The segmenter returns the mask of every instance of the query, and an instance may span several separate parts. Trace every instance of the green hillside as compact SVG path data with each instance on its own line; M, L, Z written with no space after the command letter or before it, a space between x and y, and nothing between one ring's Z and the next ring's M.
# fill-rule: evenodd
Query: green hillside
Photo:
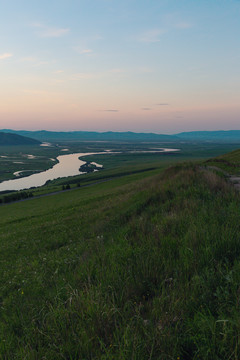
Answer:
M231 152L223 155L218 158L229 162L230 164L235 165L236 165L240 166L240 149L238 149L236 150Z
M0 131L9 132L16 134L33 138L38 140L45 141L64 141L69 140L87 141L114 141L112 142L121 141L168 141L173 142L179 140L175 135L171 135L151 133L135 133L130 131L126 132L115 132L111 131L105 132L83 131L71 131L59 132L42 130L40 131L32 131L20 130L20 131L8 129L9 130L4 129Z
M41 142L35 139L33 139L28 137L15 134L14 133L0 132L0 146L7 146L12 145L10 146L17 145L33 145L40 144Z
M240 359L240 332L239 286L240 280L240 197L231 186L215 174L192 165L179 166L164 171L155 170L115 179L108 182L59 194L0 207L0 300L1 304L0 321L0 359L122 359Z
M215 166L229 173L230 174L235 174L240 173L240 149L238 149L233 151L214 158L206 161L206 164L210 165Z
M186 142L200 142L223 143L240 143L240 130L218 131L196 131L184 132L170 135L153 133L137 133L129 131L125 132L117 132L109 131L105 132L85 131L64 131L60 132L43 130L35 131L22 130L0 129L0 132L7 132L29 137L43 141L77 141L114 141L112 142L121 141L157 141L178 142L183 140Z
M239 143L240 139L240 130L231 130L225 131L222 130L218 131L197 131L183 132L175 135L178 137L186 140L205 141L211 141L212 143L225 142L231 143L232 142Z

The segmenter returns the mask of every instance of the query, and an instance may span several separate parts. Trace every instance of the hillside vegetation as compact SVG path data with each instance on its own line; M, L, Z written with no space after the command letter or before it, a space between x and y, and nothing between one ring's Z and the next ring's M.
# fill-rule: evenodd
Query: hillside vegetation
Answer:
M235 142L239 142L240 138L240 130L228 130L226 131L221 130L217 131L197 131L183 132L175 135L178 137L186 140L205 141L209 141L218 143L219 142L228 142L226 143Z
M20 135L27 136L43 141L75 140L88 141L152 141L157 141L178 142L183 140L189 142L197 142L226 143L240 143L240 130L216 131L195 131L185 132L169 135L165 134L147 133L137 133L129 131L127 132L117 132L109 131L105 132L85 131L70 131L60 132L42 130L38 131L16 130L8 129L0 129L0 131L15 133Z
M176 136L172 135L161 134L149 133L136 133L128 131L129 132L115 132L111 131L105 132L83 131L71 131L59 132L42 130L40 131L30 131L22 130L18 131L14 130L0 130L1 131L6 131L19 134L20 135L27 136L43 141L75 140L88 141L142 141L170 141L170 142L178 140Z
M12 133L0 132L0 146L19 145L33 145L40 144L40 141L27 137L19 135Z
M221 178L215 174L194 165L179 166L152 175L134 174L108 182L48 197L36 199L0 207L0 251L1 273L0 300L1 304L0 323L0 359L96 359L122 360L171 359L240 359L240 310L239 306L240 296L240 195Z
M240 173L240 149L238 149L233 151L206 161L206 164L216 166L225 171L229 173L229 174L233 174Z

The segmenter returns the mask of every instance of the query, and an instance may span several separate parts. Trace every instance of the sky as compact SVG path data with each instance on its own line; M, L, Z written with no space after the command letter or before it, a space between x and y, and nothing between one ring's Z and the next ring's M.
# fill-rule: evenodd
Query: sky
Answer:
M0 0L0 128L34 130L44 129L48 130L127 131L165 133L170 134L182 131L240 129L240 0L40 0Z

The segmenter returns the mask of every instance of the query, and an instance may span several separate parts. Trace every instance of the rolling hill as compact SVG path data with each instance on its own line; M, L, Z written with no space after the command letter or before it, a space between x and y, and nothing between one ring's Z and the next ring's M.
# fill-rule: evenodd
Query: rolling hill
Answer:
M28 136L35 139L42 141L59 141L63 140L92 141L170 141L174 141L178 140L176 136L172 135L159 134L151 133L145 133L123 132L99 132L79 131L59 132L42 130L40 131L28 131L22 130L17 131L8 129L9 130L0 130L1 131L9 132L24 136Z
M239 174L240 172L240 149L238 149L233 151L208 160L205 163L209 166L214 166L217 168L221 169L226 172L230 174Z
M201 131L183 132L170 135L164 134L150 133L122 132L116 132L110 131L106 132L84 131L70 131L62 132L42 130L38 131L16 130L4 129L0 131L1 132L6 132L28 137L42 141L75 141L73 140L80 141L150 141L169 142L188 141L201 142L240 143L240 130L218 131Z
M140 360L191 359L211 360L216 359L239 359L240 311L239 307L240 259L240 196L223 178L200 166L187 164L172 167L165 171L155 170L113 179L108 182L27 201L0 207L0 301L1 305L0 320L0 359L100 359L119 360L136 359Z
M222 142L240 142L240 130L230 130L226 131L220 130L218 131L200 131L184 132L176 134L176 136L180 139L188 140L201 141Z
M24 145L36 145L42 143L38 140L23 136L13 133L4 132L0 132L0 146L5 146Z

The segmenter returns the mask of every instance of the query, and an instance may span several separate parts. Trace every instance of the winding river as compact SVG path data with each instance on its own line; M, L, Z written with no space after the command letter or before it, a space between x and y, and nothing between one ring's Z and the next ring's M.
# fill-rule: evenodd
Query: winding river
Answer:
M110 154L111 150L107 150L103 152L93 153L77 153L57 156L58 163L51 168L43 172L37 173L21 178L9 180L4 181L0 183L0 191L29 189L32 187L38 187L44 185L48 180L52 180L63 177L75 176L76 175L82 174L85 172L80 172L79 169L86 161L81 160L78 158L89 155L106 154ZM164 152L168 152L179 151L179 149L156 148L149 151L130 151L130 153L139 153ZM15 175L18 176L20 172L15 172ZM96 164L100 167L102 165Z
M86 156L86 155L105 154L105 153L77 153L73 154L61 155L57 157L58 163L51 168L45 171L38 173L25 177L16 179L3 181L0 185L0 191L13 190L19 190L28 189L32 187L36 187L44 185L48 180L53 180L61 177L65 177L78 175L84 173L79 171L80 166L81 166L87 162L79 159L79 157Z

